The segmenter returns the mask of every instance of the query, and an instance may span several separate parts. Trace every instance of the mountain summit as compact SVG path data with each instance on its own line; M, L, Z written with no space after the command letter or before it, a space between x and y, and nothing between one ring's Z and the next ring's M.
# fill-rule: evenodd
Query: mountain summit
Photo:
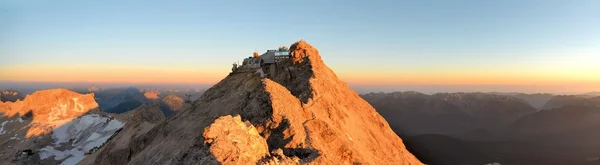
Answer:
M113 117L98 110L98 104L94 99L94 94L80 94L64 89L51 89L38 91L28 96L21 101L0 103L0 145L3 146L0 150L0 164L6 164L11 161L14 164L75 164L85 157L86 153L90 153L101 147L109 139L122 127L123 123Z
M89 161L95 164L297 164L301 163L320 164L423 164L407 151L402 141L393 131L381 115L355 92L348 87L346 83L338 79L334 72L324 64L317 50L304 41L299 41L290 46L289 56L278 57L276 62L269 65L260 65L260 69L265 70L268 74L267 78L261 78L260 74L254 71L242 70L234 71L207 91L188 108L184 109L155 126L150 130L130 140L130 144L126 146L129 156L123 157L121 152L104 152L97 155L105 155ZM122 143L112 139L107 146ZM108 159L122 156L122 159Z
M25 116L31 113L32 119L32 124L34 127L30 128L27 134L27 137L47 133L51 130L65 123L70 121L74 118L78 117L89 111L98 107L93 94L82 95L65 89L50 89L48 90L44 90L38 91L28 96L22 101L0 103L0 113L10 118L16 115L21 116Z

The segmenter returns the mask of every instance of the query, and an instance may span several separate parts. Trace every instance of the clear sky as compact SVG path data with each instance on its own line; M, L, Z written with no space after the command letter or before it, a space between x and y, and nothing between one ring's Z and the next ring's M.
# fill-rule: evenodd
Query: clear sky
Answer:
M169 1L96 1L0 0L0 81L73 82L143 83L215 83L227 75L233 62L251 55L254 50L263 51L303 39L319 49L324 60L340 77L351 85L367 87L388 86L392 89L405 90L477 90L551 92L587 91L600 90L600 0L576 1L554 0L529 1L525 0L413 1L368 1L358 0L336 1L325 0L273 1Z

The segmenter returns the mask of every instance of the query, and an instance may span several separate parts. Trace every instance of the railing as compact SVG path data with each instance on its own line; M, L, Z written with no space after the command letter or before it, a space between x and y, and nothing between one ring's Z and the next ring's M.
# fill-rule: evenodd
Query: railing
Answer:
M278 59L289 59L290 57L290 55L286 55L282 56L275 56L276 61Z

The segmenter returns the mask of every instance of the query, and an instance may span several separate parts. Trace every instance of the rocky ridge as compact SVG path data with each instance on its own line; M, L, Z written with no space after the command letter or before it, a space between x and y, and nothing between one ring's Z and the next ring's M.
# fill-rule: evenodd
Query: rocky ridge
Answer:
M367 102L363 100L331 71L323 62L317 50L304 41L298 41L290 47L291 59L276 63L277 73L263 80L256 72L232 73L207 91L189 107L156 124L150 130L134 135L122 135L136 138L123 148L129 156L118 160L110 156L97 156L87 161L96 164L249 164L416 164L423 164L406 150L402 141L392 130L388 124ZM106 145L128 144L115 138ZM98 155L118 155L119 151L109 151L105 149L106 153Z

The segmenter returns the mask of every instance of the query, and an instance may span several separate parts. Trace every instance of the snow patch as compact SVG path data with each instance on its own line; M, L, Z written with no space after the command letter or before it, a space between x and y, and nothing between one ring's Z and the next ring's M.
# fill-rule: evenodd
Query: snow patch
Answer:
M18 134L14 134L13 137L9 138L12 140L16 139L19 140L18 136L17 138Z
M9 121L5 121L1 124L0 125L0 135L5 134L6 131L4 129L5 124L9 123L7 122Z
M89 114L75 119L55 129L52 134L53 141L52 146L47 146L40 150L40 158L45 159L54 156L55 160L62 160L62 164L75 164L84 158L85 158L85 153L90 152L92 149L100 147L121 128L124 124L116 119L102 116L95 114ZM60 148L68 148L63 150L56 150L55 147Z
M502 165L500 163L494 162L492 163L484 164L487 165Z
M101 138L101 135L97 133L96 134L95 132L91 134L86 141L89 141L87 142L92 141L98 139L100 136Z
M84 153L79 150L75 148L70 150L60 151L51 146L47 146L41 149L40 150L40 158L42 159L46 159L54 156L54 160L62 160L66 158L68 158L66 160L62 161L61 165L73 165L85 158Z
M54 130L52 135L55 145L67 142L72 139L76 139L78 137L83 136L83 134L90 133L90 131L96 131L98 130L93 128L98 126L102 127L104 123L111 119L104 117L102 117L96 114L92 114L90 115L86 115L76 119L71 122L65 124Z
M99 147L103 145L112 135L111 133L111 135L107 135L100 137L95 140L91 141L90 142L85 144L85 146L83 146L83 150L85 151L89 151L96 147Z
M103 131L108 131L122 128L124 125L125 124L117 120L111 120L108 124L104 129Z
M42 159L46 159L52 157L54 157L55 160L60 160L64 159L68 156L72 155L77 154L78 150L75 149L62 151L57 150L52 146L47 146L41 149L40 150L40 158Z

